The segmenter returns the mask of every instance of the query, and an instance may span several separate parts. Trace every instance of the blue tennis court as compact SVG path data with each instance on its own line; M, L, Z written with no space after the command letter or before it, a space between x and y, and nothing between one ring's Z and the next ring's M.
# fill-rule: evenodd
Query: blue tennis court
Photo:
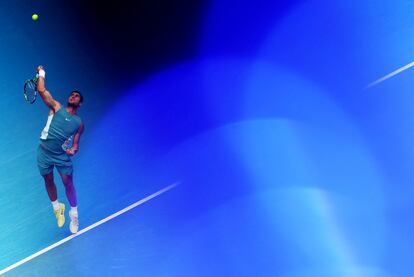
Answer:
M280 0L128 1L104 2L95 0L41 1L18 0L0 2L0 276L193 276L370 277L411 276L414 244L411 214L414 204L414 155L413 68L414 27L411 19L414 7L409 1L366 1ZM49 109L40 96L31 104L24 99L23 86L26 80L35 77L38 64L46 69L46 88L66 108L69 94L75 89L83 93L84 101L78 112L85 127L77 153L72 157L79 216L79 233L73 236L69 229L69 205L61 179L55 169L58 199L66 205L66 224L58 229L52 205L37 167L37 151L41 133L47 123Z

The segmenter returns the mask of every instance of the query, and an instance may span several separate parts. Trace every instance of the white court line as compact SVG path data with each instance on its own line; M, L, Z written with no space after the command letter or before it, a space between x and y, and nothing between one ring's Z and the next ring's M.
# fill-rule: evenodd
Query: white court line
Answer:
M144 203L177 186L180 183L178 182L166 187L146 197L123 209L95 223L81 230L77 233L69 236L41 250L35 253L12 265L0 271L0 275L1 275L39 256L47 252L68 241L96 227L124 213Z
M414 66L414 61L398 69L383 77L371 83L364 88L367 89L384 81L394 76L411 67Z

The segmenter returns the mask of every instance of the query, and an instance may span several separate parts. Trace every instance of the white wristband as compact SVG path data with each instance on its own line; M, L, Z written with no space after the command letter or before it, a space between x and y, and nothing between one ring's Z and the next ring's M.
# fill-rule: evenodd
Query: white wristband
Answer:
M37 77L41 77L45 78L45 72L42 68L41 71L40 69L37 75Z

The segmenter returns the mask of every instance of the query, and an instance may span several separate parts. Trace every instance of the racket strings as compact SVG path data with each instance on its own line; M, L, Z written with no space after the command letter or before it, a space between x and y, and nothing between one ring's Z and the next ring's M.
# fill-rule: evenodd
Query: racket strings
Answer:
M26 82L25 87L24 93L25 97L28 102L33 103L35 100L37 95L36 84L31 80Z

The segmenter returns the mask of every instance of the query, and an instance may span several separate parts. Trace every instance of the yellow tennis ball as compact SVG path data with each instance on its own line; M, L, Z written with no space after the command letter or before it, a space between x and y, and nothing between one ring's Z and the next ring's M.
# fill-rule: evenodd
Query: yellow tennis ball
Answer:
M40 17L36 14L33 14L32 16L32 20L35 21Z

